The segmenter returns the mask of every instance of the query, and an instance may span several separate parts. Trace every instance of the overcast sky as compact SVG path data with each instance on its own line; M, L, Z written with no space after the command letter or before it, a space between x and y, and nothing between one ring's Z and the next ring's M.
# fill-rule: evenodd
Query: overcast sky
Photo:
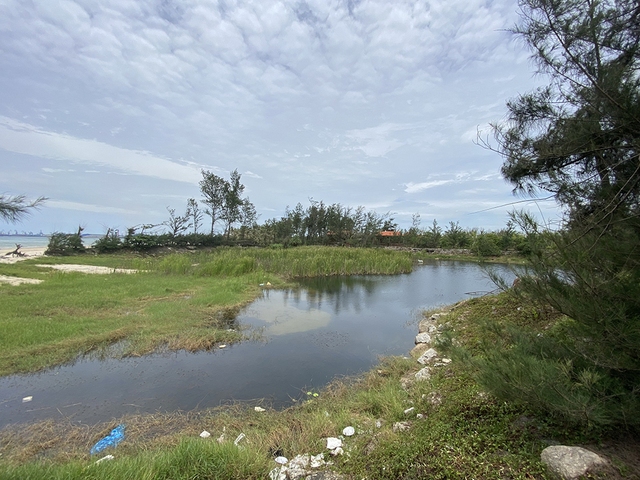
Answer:
M519 200L500 176L501 157L474 144L478 129L488 135L487 124L505 118L505 101L545 80L535 75L529 52L505 30L517 22L517 1L511 0L0 0L0 193L49 197L43 208L15 227L0 222L0 229L72 231L82 224L90 234L166 220L168 206L184 212L188 197L200 198L198 183L203 168L226 178L236 167L262 222L301 202L306 207L311 199L391 213L401 227L409 228L413 213L419 213L425 228L435 219L443 226L454 220L466 227L500 228L507 222L508 203ZM550 220L556 215L553 203L518 204Z

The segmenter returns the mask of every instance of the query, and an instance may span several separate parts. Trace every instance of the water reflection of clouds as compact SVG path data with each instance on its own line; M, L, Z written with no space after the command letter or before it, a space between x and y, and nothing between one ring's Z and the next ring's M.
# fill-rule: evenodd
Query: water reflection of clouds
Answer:
M314 308L305 309L301 309L289 304L276 302L261 302L253 306L251 313L256 319L266 322L266 326L265 333L270 336L284 335L294 333L299 333L319 329L327 326L331 320L331 314Z

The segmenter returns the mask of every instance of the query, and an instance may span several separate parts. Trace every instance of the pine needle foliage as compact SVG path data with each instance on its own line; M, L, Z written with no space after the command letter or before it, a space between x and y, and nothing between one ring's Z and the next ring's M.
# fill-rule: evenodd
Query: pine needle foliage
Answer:
M515 214L514 219L528 235L530 261L514 294L524 296L546 309L549 305L566 318L543 333L504 330L494 337L499 341L486 347L477 361L480 381L501 398L525 403L568 420L593 426L622 426L633 429L640 427L640 82L640 8L635 1L522 0L520 25L514 30L531 48L541 72L550 76L550 86L508 102L509 118L505 125L496 127L497 150L506 158L501 172L519 191L532 194L542 190L552 193L567 214L559 232L543 231L527 213Z

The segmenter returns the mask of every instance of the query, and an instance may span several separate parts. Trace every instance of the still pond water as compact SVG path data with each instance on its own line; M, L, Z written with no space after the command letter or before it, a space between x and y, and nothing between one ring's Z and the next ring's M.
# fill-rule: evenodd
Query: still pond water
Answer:
M437 261L416 267L411 274L388 276L361 276L308 280L297 290L265 290L262 296L246 308L233 323L236 327L261 329L263 339L198 353L174 352L135 358L100 360L87 358L37 374L11 376L0 379L0 429L7 424L66 417L75 422L94 424L130 413L203 409L237 401L250 401L279 408L292 404L294 399L304 398L307 391L317 391L336 377L361 373L371 368L383 355L406 355L413 346L421 311L487 293L495 288L480 266L474 263ZM495 267L506 279L512 276L506 267ZM31 401L23 402L24 397L32 397Z

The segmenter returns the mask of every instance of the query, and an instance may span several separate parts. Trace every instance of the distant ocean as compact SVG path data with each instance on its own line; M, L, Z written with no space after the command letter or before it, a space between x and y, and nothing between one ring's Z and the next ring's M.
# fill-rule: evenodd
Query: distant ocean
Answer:
M47 248L49 241L49 237L44 235L42 236L10 235L0 235L0 249L15 248L15 244L19 244L23 247L40 247ZM104 235L92 234L88 235L83 235L83 244L88 247L94 243L98 239Z

